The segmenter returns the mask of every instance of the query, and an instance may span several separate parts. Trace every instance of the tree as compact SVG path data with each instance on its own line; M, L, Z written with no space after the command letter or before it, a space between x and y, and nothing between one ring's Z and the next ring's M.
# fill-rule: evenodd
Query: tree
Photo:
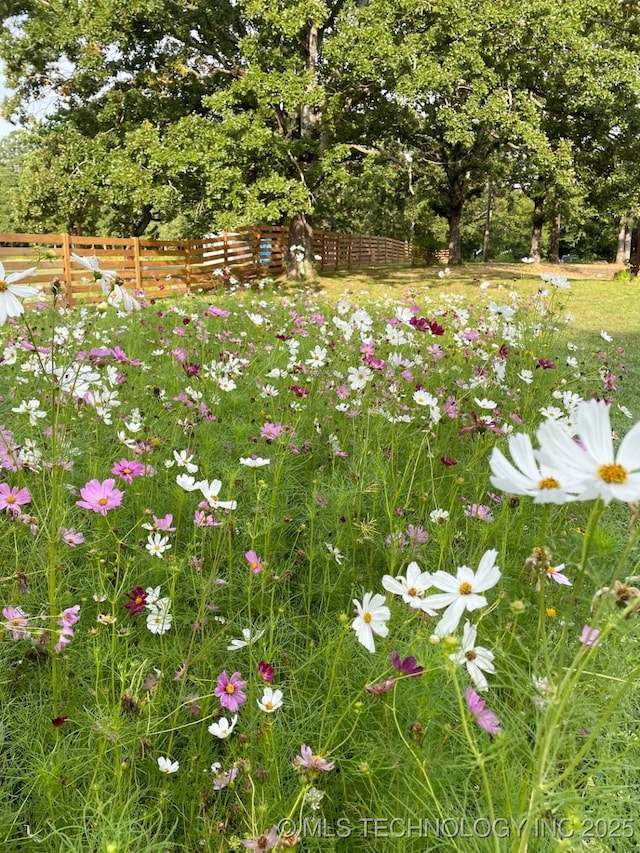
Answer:
M16 203L19 198L18 187L21 172L30 147L25 131L16 130L9 134L0 141L0 232L10 232L23 230L23 222L16 209Z

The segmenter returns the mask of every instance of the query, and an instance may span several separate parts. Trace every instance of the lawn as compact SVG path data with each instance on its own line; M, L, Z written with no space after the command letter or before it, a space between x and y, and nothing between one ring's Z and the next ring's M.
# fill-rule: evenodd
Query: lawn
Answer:
M266 281L192 298L138 306L119 294L118 305L57 312L45 307L11 319L0 329L0 525L2 641L0 660L1 850L125 853L290 849L305 851L479 851L634 850L637 828L638 620L637 482L640 459L633 425L639 420L636 284L579 278L573 267L551 270L571 276L571 290L540 280L529 268L473 266L446 277L415 269L333 276L303 289Z

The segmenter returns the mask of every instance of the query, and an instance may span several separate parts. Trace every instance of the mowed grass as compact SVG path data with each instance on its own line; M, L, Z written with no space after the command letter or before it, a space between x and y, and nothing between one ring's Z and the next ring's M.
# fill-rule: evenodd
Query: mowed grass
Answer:
M475 264L452 268L448 276L440 277L445 267L410 267L378 268L361 271L346 271L320 276L318 286L330 298L337 298L345 289L357 294L367 290L374 297L384 295L397 296L413 290L417 295L427 292L449 292L464 295L471 303L482 282L489 281L494 289L499 292L500 288L515 289L522 295L534 294L543 284L539 275L549 273L564 276L570 281L572 293L569 307L575 318L574 329L578 332L599 333L603 328L613 335L633 336L640 333L640 279L629 282L614 280L614 274L623 268L613 264L587 264L563 265L542 263L531 265L495 264Z

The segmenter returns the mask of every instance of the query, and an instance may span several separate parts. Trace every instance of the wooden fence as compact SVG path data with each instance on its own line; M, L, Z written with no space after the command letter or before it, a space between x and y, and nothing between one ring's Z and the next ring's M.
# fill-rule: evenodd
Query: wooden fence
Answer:
M150 298L173 296L214 287L222 282L226 273L240 279L284 273L288 231L287 227L261 226L229 232L198 240L150 240L135 237L125 238L78 236L66 234L34 234L0 233L0 259L8 273L37 265L36 273L27 282L48 288L54 279L59 279L66 304L71 305L76 301L97 302L105 298L88 270L72 260L71 255L96 256L101 269L114 271L134 293ZM314 252L319 272L367 268L376 265L406 263L410 260L407 242L359 234L346 235L318 230L314 235Z

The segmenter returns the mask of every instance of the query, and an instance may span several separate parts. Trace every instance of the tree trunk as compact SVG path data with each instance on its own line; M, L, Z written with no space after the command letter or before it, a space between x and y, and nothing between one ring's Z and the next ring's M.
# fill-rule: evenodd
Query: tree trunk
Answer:
M532 223L532 231L530 253L530 257L536 262L540 262L541 254L541 242L543 222L545 196L538 196L533 199L534 203L534 207Z
M293 217L289 224L288 243L285 254L286 272L288 279L299 281L313 279L315 274L313 266L313 231L304 213L300 213Z
M485 218L483 241L482 259L485 264L489 261L490 236L491 226L491 222L493 211L493 189L492 180L490 178L487 185L487 200Z
M552 223L551 241L550 245L549 258L549 263L559 263L560 261L559 253L560 241L561 217L558 205L554 204Z
M631 250L631 233L632 231L631 220L628 214L623 214L620 218L616 257L615 264L625 264L629 262Z
M462 205L451 206L448 217L449 229L448 258L448 265L458 265L462 263L461 252L461 236L460 229L461 221Z
M137 237L141 237L152 220L152 208L145 204L140 220L133 224L131 236Z

